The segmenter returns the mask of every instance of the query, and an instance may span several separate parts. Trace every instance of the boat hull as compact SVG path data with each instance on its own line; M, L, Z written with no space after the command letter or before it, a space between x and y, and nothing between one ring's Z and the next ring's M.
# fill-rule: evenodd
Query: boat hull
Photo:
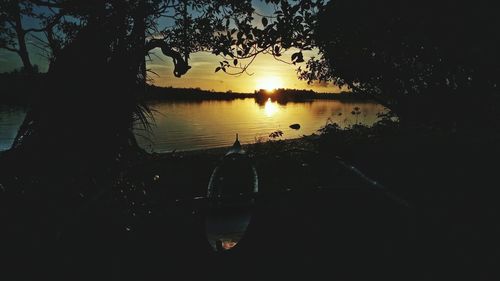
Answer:
M251 160L245 153L240 153L237 149L236 152L228 153L214 170L209 181L207 195L208 205L208 209L206 213L206 232L209 243L215 251L224 251L234 248L240 241L243 237L251 221L252 211L255 201L255 196L258 191L258 177L256 169Z

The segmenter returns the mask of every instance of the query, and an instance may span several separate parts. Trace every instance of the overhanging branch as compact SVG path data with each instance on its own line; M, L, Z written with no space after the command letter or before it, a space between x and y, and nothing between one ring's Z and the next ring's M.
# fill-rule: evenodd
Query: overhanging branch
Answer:
M148 55L150 51L156 48L161 48L163 54L172 58L174 63L174 70L173 72L175 77L180 77L186 73L192 67L188 65L187 59L182 58L180 53L172 49L168 46L166 42L160 39L151 39L146 43L145 48L145 55Z

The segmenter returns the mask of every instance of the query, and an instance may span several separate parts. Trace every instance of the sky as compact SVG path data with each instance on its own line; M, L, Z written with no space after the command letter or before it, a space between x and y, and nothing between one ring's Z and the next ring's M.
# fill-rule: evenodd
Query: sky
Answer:
M297 76L296 70L299 65L291 65L276 60L270 55L259 55L250 66L247 72L237 76L229 75L221 71L215 73L215 68L219 65L220 57L207 53L198 53L191 55L190 65L193 67L181 78L176 78L173 74L173 64L171 59L162 55L158 49L152 57L153 60L148 63L148 68L158 75L150 73L155 85L189 88L194 88L198 87L205 90L243 92L249 93L259 89L285 88L304 89L311 89L318 92L340 92L340 88L325 84L315 83L309 86L306 81L299 80ZM290 50L281 57L284 61L291 61L290 55L294 52ZM313 51L305 53L306 61L308 55L314 55Z
M173 74L173 63L171 58L163 55L159 49L155 49L146 67L152 71L149 75L154 85L166 87L200 88L205 90L243 92L249 93L259 89L285 88L304 89L311 89L318 92L341 92L339 88L331 85L315 83L309 86L306 81L300 81L297 77L296 69L300 66L305 67L305 63L294 65L287 64L276 60L270 55L259 55L248 69L248 74L244 73L238 76L229 75L221 71L215 73L215 69L223 59L207 52L191 54L189 63L192 67L187 74L178 79ZM15 53L0 49L0 72L9 72L22 66L20 59ZM39 66L40 71L45 72L48 67L48 62L42 51L31 45L33 38L28 38L31 63ZM259 14L267 15L272 14L272 10L261 1L254 0L254 6ZM290 56L296 51L290 50L280 58L285 61L291 61ZM310 57L318 54L314 51L304 52L305 61ZM24 24L29 27L34 24L28 21Z

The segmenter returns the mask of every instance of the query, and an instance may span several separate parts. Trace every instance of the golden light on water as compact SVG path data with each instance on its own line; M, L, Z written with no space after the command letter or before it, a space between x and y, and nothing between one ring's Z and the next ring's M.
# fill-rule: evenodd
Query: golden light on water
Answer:
M269 97L268 99L265 103L264 108L265 115L268 117L271 117L276 114L279 110L277 102L275 102L273 103Z
M265 76L257 80L256 88L259 89L263 89L269 92L273 92L275 90L279 88L284 88L284 84L285 85L283 81L280 77L276 76Z

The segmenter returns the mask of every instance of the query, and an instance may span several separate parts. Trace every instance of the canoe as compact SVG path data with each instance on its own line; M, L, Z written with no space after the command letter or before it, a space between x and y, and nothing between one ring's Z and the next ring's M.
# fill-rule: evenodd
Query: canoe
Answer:
M209 181L207 193L208 208L206 218L206 232L209 243L215 251L221 251L228 250L236 246L243 236L250 222L252 209L255 202L255 196L258 191L258 177L257 172L252 160L242 148L237 136L233 145L221 160L219 164L213 171Z

